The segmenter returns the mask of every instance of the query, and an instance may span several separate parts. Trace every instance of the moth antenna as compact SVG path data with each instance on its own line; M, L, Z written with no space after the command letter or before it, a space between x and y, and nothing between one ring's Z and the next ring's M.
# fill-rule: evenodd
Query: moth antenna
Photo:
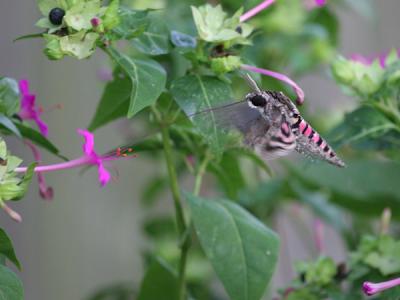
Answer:
M247 73L245 73L244 77L246 81L247 81L251 88L259 93L263 92L261 90L254 79Z

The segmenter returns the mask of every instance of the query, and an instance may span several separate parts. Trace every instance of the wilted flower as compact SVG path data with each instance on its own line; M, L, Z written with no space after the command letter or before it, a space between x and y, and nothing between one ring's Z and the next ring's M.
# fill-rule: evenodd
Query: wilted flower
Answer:
M19 87L21 95L21 108L18 115L22 120L34 120L43 136L48 136L48 127L40 117L43 112L40 108L35 106L36 95L29 93L29 84L28 80L19 80Z
M39 193L41 197L45 200L52 200L54 195L54 192L52 187L47 186L44 175L43 174L39 172L37 175L39 187ZM36 163L40 163L41 161L41 155L39 151L36 146L32 143L26 139L25 143L31 150L35 159Z
M387 289L393 288L394 287L400 285L400 278L398 278L380 283L364 282L362 288L365 294L370 296L381 292Z

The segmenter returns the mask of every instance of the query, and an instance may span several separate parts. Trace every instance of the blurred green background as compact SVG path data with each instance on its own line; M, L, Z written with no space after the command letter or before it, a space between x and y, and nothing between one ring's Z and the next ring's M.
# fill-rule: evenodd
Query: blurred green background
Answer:
M115 163L120 175L118 180L102 189L98 185L96 171L92 169L80 176L78 169L46 176L49 185L53 186L55 193L54 202L48 203L39 199L36 183L32 184L29 194L24 201L16 203L14 207L23 215L23 224L14 224L4 213L0 214L0 225L5 228L14 241L16 252L24 267L22 276L27 300L57 300L83 299L100 287L115 282L133 282L139 284L143 273L141 250L145 249L147 242L141 231L140 222L146 219L148 212L140 208L139 195L148 174L163 172L164 167L153 163L147 158L139 156L128 163L120 162ZM64 155L72 158L80 155L81 139L76 133L75 128L85 128L93 115L103 87L96 74L98 70L107 66L106 57L99 52L92 59L80 61L68 58L58 62L50 62L42 53L42 40L29 40L13 43L13 39L24 34L35 32L34 24L40 16L34 1L2 0L0 4L0 69L2 75L19 79L26 78L30 80L32 89L37 95L37 101L46 108L61 102L65 108L48 113L44 117L50 128L50 138L62 151ZM337 10L341 23L340 52L347 56L353 53L373 53L396 46L400 40L399 22L397 16L400 6L399 0L375 1L374 18L369 18L348 10ZM324 71L317 71L302 78L299 83L306 92L309 112L322 114L329 108L339 111L351 108L355 104L352 99L345 97ZM308 244L289 229L296 224L289 210L276 218L277 232L291 244L283 244L280 263L274 279L274 286L281 286L294 276L290 261L299 258L307 258ZM96 132L96 148L99 152L106 151L123 142L130 131L138 133L134 126L130 130L125 123L119 121ZM340 240L332 230L327 229L327 253L338 260L345 255ZM30 161L32 157L19 141L12 139L9 146L14 153ZM172 211L168 193L156 209L162 211ZM56 158L44 152L44 162L55 162Z

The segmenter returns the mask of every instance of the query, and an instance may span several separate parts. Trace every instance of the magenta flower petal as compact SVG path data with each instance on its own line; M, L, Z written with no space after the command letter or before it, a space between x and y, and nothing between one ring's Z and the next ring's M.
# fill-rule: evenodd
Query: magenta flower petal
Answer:
M304 101L304 99L305 95L303 90L291 79L285 75L283 74L268 70L248 65L243 64L242 66L241 64L241 68L245 70L258 73L275 78L286 83L290 85L295 92L297 96L296 102L301 105Z
M29 84L28 80L24 79L23 79L19 81L18 86L19 84L19 89L22 95L26 95L29 94Z
M47 136L48 134L48 127L44 121L40 117L41 113L39 109L35 107L35 95L29 93L29 84L28 80L19 80L19 87L21 95L21 108L18 114L21 119L26 120L33 120L37 125L42 135Z
M326 0L315 0L316 5L319 6L324 6L326 4Z
M97 163L98 169L98 179L102 187L103 185L103 187L111 180L111 176L107 169L104 166L103 162L101 160Z
M365 294L369 296L379 293L387 289L393 288L394 287L400 285L400 278L398 278L380 283L364 282L362 288Z
M94 153L94 135L90 132L86 130L80 129L77 130L78 134L79 134L84 137L85 141L82 147L83 151L85 154L90 156L91 155Z

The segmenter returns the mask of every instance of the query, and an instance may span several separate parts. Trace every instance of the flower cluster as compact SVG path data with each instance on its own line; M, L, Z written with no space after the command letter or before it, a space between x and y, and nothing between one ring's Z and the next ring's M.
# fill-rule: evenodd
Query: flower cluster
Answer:
M119 5L119 0L111 0L108 6L101 6L101 0L92 0L86 1L82 0L68 1L44 0L39 2L39 7L44 17L39 20L36 25L47 30L43 36L47 43L44 52L51 59L57 60L62 58L66 55L73 56L79 59L88 58L94 51L97 43L104 34L104 33L118 25L119 21L118 11Z
M363 56L359 54L353 54L350 59L345 59L344 57L340 57L333 63L332 68L333 73L338 82L350 87L357 93L364 95L369 95L375 93L380 88L383 81L386 80L390 81L392 78L385 78L385 69L392 64L399 60L399 51L395 49L391 51L369 57Z

